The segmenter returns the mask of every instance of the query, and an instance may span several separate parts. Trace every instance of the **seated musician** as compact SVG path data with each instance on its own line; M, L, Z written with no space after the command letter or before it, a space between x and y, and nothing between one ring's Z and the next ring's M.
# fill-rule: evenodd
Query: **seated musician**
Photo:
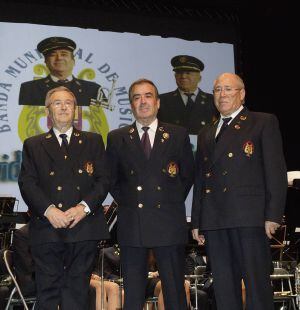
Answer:
M121 309L121 305L123 305L123 290L120 286L122 281L120 271L120 250L117 244L112 245L111 243L116 241L116 220L117 212L116 214L117 205L114 201L109 205L104 205L103 209L111 236L110 241L101 242L100 245L101 249L96 258L95 267L90 280L91 287L94 288L96 296L94 299L95 303L91 305L90 310L112 310ZM101 297L103 292L103 298ZM112 246L106 247L108 245ZM102 290L102 285L104 286Z
M157 270L156 261L152 250L150 248L148 255L148 266L149 270L147 282L146 287L146 291L145 296L147 300L150 297L158 297L158 310L165 310L163 298L163 294L160 280L158 271ZM190 303L190 284L186 279L184 285L185 289L187 304L189 307Z
M118 247L119 246L115 245L110 247L101 249L98 256L96 260L95 269L93 272L90 282L90 285L95 289L96 295L96 303L94 309L99 310L103 309L102 305L104 305L104 309L111 310L120 309L123 302L123 291L120 287L121 282L120 273L120 252ZM102 282L104 286L104 290L102 290ZM104 292L102 301L102 291ZM103 275L103 281L101 280Z
M198 308L202 310L206 310L211 309L210 304L214 304L209 300L213 298L211 280L207 266L207 265L203 257L200 253L199 248L192 247L191 249L187 248L186 254L186 258L185 273L188 279L190 275L195 276L199 276L197 288L197 293L195 290L195 281L192 277L190 281L194 283L194 285L190 292L191 298L191 303L195 308L196 302L196 296L197 298L197 304ZM213 305L212 305L212 309L215 309Z

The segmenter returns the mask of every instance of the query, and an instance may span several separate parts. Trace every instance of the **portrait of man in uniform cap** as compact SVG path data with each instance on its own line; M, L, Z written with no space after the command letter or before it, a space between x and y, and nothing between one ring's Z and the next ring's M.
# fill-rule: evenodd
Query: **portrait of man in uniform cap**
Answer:
M71 90L76 97L79 106L89 106L91 102L91 99L96 99L100 85L96 83L77 78L73 74L73 70L75 63L74 55L73 53L76 48L76 43L71 39L63 37L48 37L37 44L37 49L44 57L46 66L50 73L44 78L28 81L21 84L19 96L19 105L44 106L46 94L49 90L60 86L64 86Z
M190 134L198 134L201 129L206 125L217 119L218 113L213 103L213 98L212 94L207 93L201 90L198 85L201 80L201 73L204 69L205 66L201 60L195 57L187 55L177 55L171 59L171 64L175 73L175 79L177 86L176 90L166 93L160 95L160 108L158 114L158 119L161 121L181 126L186 128Z

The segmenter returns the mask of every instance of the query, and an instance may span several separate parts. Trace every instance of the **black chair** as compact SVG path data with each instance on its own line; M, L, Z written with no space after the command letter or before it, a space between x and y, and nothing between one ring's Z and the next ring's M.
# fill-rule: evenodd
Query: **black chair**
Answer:
M25 310L29 310L29 305L32 305L31 309L34 309L36 302L36 298L34 297L24 297L22 293L19 285L16 278L14 271L12 253L13 255L13 252L9 250L5 250L3 254L3 258L7 271L9 274L12 280L12 290L9 297L6 305L5 310L8 310L13 308L13 306L22 305L23 305Z

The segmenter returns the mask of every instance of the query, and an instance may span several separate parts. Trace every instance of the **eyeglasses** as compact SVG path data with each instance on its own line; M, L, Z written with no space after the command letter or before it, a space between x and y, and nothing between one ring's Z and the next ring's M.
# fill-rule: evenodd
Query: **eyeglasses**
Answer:
M55 108L59 108L64 105L68 108L72 107L74 105L74 101L72 100L66 100L64 101L60 100L56 100L52 102L51 105L53 105Z
M232 95L235 91L239 91L243 88L237 88L225 87L223 88L221 87L217 87L213 89L213 93L216 95L220 95L222 91L226 95Z

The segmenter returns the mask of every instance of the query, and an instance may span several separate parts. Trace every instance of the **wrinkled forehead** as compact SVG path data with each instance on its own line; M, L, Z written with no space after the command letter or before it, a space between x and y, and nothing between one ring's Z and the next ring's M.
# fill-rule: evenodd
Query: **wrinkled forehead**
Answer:
M50 97L49 98L50 103L54 102L55 101L66 101L64 100L72 101L75 105L75 99L74 95L70 92L66 91L57 91L53 93L52 93Z
M242 86L241 83L238 78L234 75L222 75L215 80L214 87L221 86L237 87L241 87Z

